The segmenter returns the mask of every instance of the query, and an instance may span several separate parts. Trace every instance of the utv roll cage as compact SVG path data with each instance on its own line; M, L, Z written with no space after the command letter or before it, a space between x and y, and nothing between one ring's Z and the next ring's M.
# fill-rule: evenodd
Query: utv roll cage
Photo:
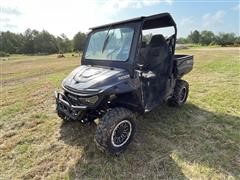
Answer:
M172 17L169 13L160 13L162 14L158 14L149 16L143 16L123 21L116 22L90 28L91 31L90 34L97 31L104 29L108 30L115 27L120 26L126 26L134 28L135 31L133 40L132 42L130 54L128 60L124 62L113 61L109 60L110 61L93 60L85 59L85 55L87 47L88 47L89 39L89 35L87 41L86 39L86 44L83 55L81 60L83 65L100 65L126 69L130 74L131 77L133 77L135 66L136 68L136 62L135 60L140 48L141 48L142 36L142 30L156 29L159 28L173 27L174 29L174 34L170 37L167 39L171 39L171 54L174 55L176 42L177 32L177 27L175 22Z

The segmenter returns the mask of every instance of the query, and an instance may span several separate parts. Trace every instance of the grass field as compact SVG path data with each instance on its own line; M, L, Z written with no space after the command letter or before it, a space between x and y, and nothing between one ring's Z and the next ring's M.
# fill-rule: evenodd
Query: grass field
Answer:
M240 48L196 48L177 52L180 53L193 54L195 58L194 70L184 78L190 83L190 92L187 104L179 109L169 107L165 105L137 119L137 132L134 140L125 153L118 158L103 154L96 148L93 139L96 125L83 126L78 122L63 124L54 111L54 104L53 91L60 86L62 80L71 70L79 65L79 57L69 57L58 59L56 55L46 56L29 56L15 55L5 61L1 61L1 87L0 138L0 179L38 179L42 178L55 179L82 179L86 178L117 179L220 179L240 179Z

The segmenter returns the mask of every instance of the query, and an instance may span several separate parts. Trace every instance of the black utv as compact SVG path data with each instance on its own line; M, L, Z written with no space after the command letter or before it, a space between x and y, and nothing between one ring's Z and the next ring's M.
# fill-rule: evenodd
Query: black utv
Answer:
M151 110L166 102L171 105L176 106L181 106L186 102L189 90L189 84L185 81L181 79L184 75L191 71L193 66L193 56L187 55L175 55L175 49L177 29L174 20L168 12L160 14L132 19L96 27L92 28L87 38L81 61L81 65L70 73L62 82L62 91L55 92L56 102L56 110L59 117L66 121L79 121L83 123L95 122L97 124L95 136L95 141L100 150L114 154L118 154L124 151L132 140L135 132L135 117ZM144 41L143 31L153 29L165 28L172 27L174 32L170 37L165 37L161 34L152 35L148 42Z

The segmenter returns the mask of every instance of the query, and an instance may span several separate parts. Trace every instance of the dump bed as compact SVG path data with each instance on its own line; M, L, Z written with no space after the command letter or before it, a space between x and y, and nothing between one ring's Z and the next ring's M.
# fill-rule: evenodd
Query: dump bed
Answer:
M188 73L192 70L193 66L193 56L191 55L174 55L174 74L177 78L181 78L184 75Z

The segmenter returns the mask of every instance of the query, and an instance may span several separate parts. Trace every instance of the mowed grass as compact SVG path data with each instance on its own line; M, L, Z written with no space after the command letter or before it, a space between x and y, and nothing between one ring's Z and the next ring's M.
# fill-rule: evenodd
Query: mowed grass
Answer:
M69 55L65 58L57 59L56 55L46 56L24 56L18 55L10 57L8 61L1 61L1 90L0 135L0 179L75 179L96 178L107 179L240 179L240 72L240 48L195 48L187 50L178 51L178 53L194 55L195 62L193 71L184 78L190 85L190 92L187 104L181 108L171 108L164 105L149 113L137 118L137 132L134 140L125 153L119 157L115 157L101 153L95 146L93 139L96 125L82 125L78 122L64 124L54 112L55 106L53 91L60 86L63 79L71 70L79 65L80 57L73 57Z

